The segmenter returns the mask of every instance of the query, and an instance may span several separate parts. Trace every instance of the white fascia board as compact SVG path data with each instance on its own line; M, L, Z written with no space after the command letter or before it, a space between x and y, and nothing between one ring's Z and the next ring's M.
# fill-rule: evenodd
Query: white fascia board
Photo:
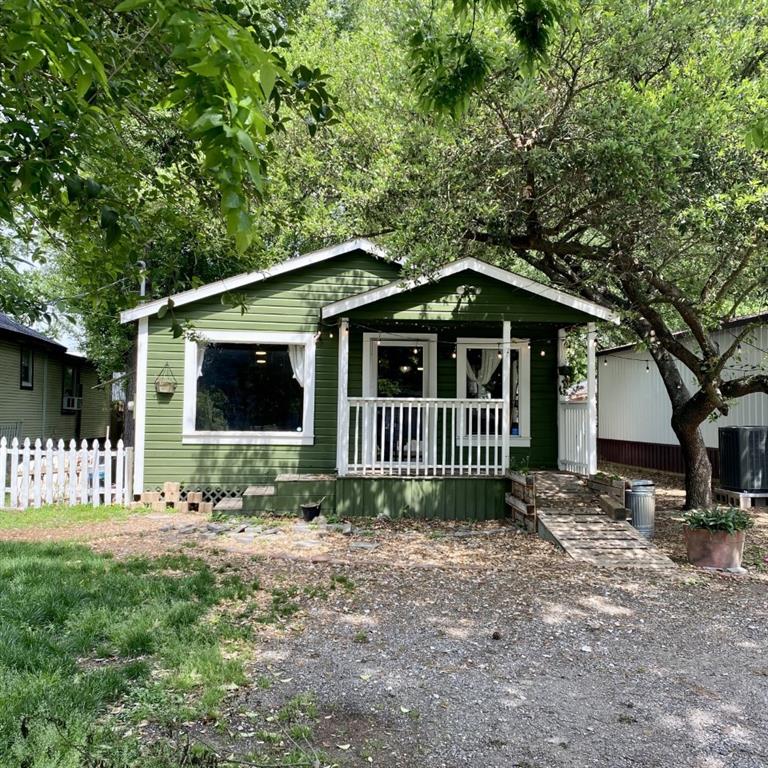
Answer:
M390 283L329 304L322 308L323 320L390 297L442 279L466 270L474 271L499 281L585 313L593 317L616 324L620 324L620 318L616 313L603 306L559 290L472 257L465 257L442 267L432 276L426 276L411 280L398 280Z
M258 270L226 278L203 286L149 302L120 313L120 322L124 324L153 315L170 301L177 307L241 288L256 283L360 249L378 258L387 259L387 251L363 237L352 240L289 259L264 270Z

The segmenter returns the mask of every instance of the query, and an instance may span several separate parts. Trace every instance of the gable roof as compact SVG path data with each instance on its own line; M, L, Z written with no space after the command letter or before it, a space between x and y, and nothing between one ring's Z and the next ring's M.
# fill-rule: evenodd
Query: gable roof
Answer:
M33 329L19 323L4 313L0 313L0 337L5 336L12 337L17 340L28 340L63 352L66 351L66 347L41 333Z
M366 238L357 238L292 258L268 268L240 274L207 284L203 286L139 305L120 314L121 323L129 322L153 315L170 301L177 307L254 284L279 275L319 263L356 250L363 251L377 258L387 258L387 252Z
M329 304L322 308L322 318L329 318L413 289L467 270L473 271L504 283L582 312L596 318L618 324L620 320L617 314L604 306L564 292L556 288L538 282L531 279L480 260L474 257L465 257L448 264L439 269L432 275L409 280L397 280Z

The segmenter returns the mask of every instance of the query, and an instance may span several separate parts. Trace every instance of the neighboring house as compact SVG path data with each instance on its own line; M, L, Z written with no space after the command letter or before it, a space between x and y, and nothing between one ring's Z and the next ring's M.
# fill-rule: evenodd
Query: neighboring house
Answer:
M157 316L169 299L154 300L122 313L121 322L138 322L135 411L135 491L152 490L171 480L204 491L215 500L248 489L244 508L295 511L297 499L327 495L326 507L343 513L411 510L416 515L498 516L503 510L504 477L511 464L588 469L596 463L596 400L576 406L558 401L558 365L565 327L615 319L608 309L473 258L465 258L441 268L427 280L405 281L400 266L369 240L355 240L291 259L267 270L236 276L170 297L177 316L191 322L195 330L186 338L172 338L168 319ZM229 291L244 299L247 311L221 299ZM588 347L594 381L594 344Z
M671 405L658 370L646 350L637 351L632 344L598 352L599 395L598 400L598 454L600 460L653 469L682 473L684 469L680 446L671 426ZM734 320L712 335L713 341L722 349L728 348L745 324L756 324L755 332L741 344L741 352L728 363L725 375L742 375L760 366L768 368L768 312ZM768 425L768 394L753 394L731 401L729 414L705 422L701 428L713 466L714 475L719 476L718 447L718 428L727 426ZM694 389L699 388L691 372L678 363L686 383Z
M42 439L103 438L106 433L110 417L108 397L104 389L93 389L99 382L92 363L81 357L68 354L64 346L0 313L0 437Z

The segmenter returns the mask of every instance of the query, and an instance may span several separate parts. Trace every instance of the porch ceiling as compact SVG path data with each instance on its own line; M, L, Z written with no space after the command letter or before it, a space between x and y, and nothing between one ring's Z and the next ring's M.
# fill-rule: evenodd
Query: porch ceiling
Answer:
M562 325L586 323L597 319L619 324L619 317L607 308L468 256L445 266L433 276L408 281L398 280L327 305L322 310L322 318L329 318L341 315L371 319L481 321L548 322Z

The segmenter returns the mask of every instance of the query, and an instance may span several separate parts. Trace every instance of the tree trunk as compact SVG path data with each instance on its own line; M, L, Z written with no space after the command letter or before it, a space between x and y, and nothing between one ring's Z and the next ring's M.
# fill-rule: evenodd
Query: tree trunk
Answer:
M678 439L683 456L685 471L685 488L686 492L685 509L707 508L712 506L712 468L705 443L698 424L672 415L672 427Z

